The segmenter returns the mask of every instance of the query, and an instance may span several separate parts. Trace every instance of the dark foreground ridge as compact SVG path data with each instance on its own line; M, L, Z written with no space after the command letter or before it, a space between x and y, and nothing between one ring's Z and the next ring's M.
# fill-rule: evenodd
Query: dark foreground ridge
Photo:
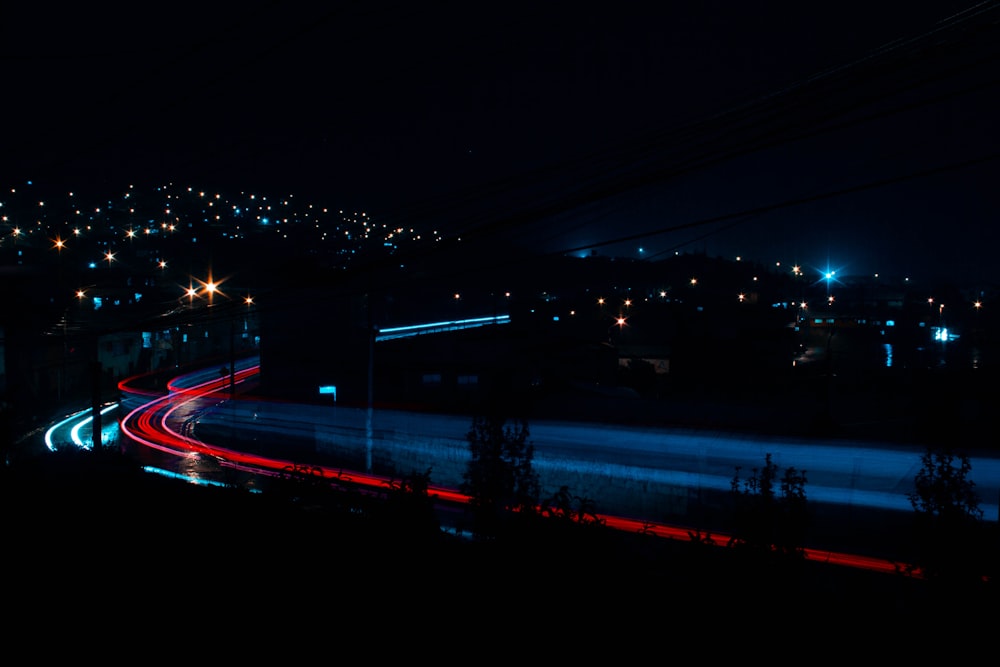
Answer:
M427 499L399 492L376 498L349 491L330 491L296 480L276 480L272 489L255 494L234 488L198 486L145 472L119 454L69 450L26 458L3 467L6 577L33 583L16 591L12 604L36 608L46 602L74 606L98 598L139 611L186 590L196 599L206 595L225 607L247 597L261 620L322 599L328 600L316 614L330 613L333 599L359 613L376 613L397 620L409 613L419 622L423 605L445 605L465 614L495 612L517 603L530 617L577 615L596 625L613 622L692 624L704 618L725 619L766 614L771 620L836 619L948 621L955 608L996 610L996 584L959 585L922 581L903 575L880 574L782 556L745 553L731 548L677 541L546 518L520 519L487 542L444 532Z

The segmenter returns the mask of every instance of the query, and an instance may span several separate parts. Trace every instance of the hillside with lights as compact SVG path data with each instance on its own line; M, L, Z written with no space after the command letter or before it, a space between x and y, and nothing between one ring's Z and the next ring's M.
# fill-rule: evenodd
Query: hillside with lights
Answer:
M835 435L910 438L923 432L931 415L973 434L987 416L986 396L996 357L996 286L928 285L906 277L846 276L831 270L681 252L654 261L596 255L530 254L512 245L458 238L284 196L249 193L214 193L189 187L127 188L108 198L67 192L46 196L30 185L0 195L0 251L5 289L15 305L3 310L5 401L29 421L69 401L89 401L93 392L92 362L100 358L102 391L111 394L121 377L201 361L225 364L233 353L263 353L267 392L298 400L316 400L316 379L338 368L343 401L366 401L368 339L373 331L503 316L510 326L380 342L376 401L435 410L477 410L488 386L523 395L540 414L571 418Z

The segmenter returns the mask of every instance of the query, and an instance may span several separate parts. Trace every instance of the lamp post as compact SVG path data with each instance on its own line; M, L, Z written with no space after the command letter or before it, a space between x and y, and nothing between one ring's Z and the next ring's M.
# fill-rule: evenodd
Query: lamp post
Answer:
M374 378L374 351L377 332L373 318L370 294L366 294L365 299L367 322L368 353L367 374L367 395L366 428L365 465L366 472L372 472L373 432L373 400L374 394L373 390ZM455 300L459 299L460 295L456 293Z

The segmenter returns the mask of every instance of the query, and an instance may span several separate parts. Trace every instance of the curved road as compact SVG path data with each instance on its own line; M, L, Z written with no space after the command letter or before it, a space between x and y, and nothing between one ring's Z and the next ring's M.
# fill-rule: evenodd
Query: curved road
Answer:
M123 380L120 430L130 442L165 455L170 472L212 484L211 471L223 469L254 475L277 475L301 468L335 481L384 490L398 478L398 473L373 473L372 458L381 463L395 456L399 465L411 464L411 470L433 469L436 484L429 491L442 503L462 503L467 499L457 491L467 456L469 417L301 405L256 399L243 392L259 373L255 358L239 362L234 378L220 376L216 368L174 377L164 394L141 391ZM565 484L575 493L597 500L617 513L599 515L610 527L690 540L689 529L651 521L643 516L648 506L631 502L638 497L659 499L657 507L695 491L728 491L737 466L744 477L769 454L782 471L788 465L806 473L808 502L913 512L907 496L920 465L921 448L858 443L802 441L699 432L669 431L567 422L539 422L530 424L530 439L535 448L534 464L544 488L550 492ZM244 448L220 446L198 432L218 433L222 429L247 435L269 433L269 440L314 441L317 454L365 453L365 472L311 462L302 458L255 454ZM996 521L1000 494L1000 457L982 455L972 457L972 473L986 521ZM85 446L90 409L69 416L45 434L50 447L63 440ZM888 572L897 571L897 565L884 559L820 550L806 550L810 558ZM728 537L714 534L715 541L724 543Z

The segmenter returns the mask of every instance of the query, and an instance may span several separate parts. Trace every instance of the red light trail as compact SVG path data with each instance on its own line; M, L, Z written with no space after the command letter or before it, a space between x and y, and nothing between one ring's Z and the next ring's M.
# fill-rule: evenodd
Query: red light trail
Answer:
M189 386L181 386L182 379L194 377L190 375L172 379L167 385L168 394L159 395L129 386L130 378L119 383L120 391L133 397L143 397L144 402L121 419L120 426L123 433L134 442L176 456L199 454L215 458L221 465L246 472L274 476L297 472L320 475L332 484L354 485L377 492L390 490L397 481L385 476L319 465L305 465L295 461L266 457L214 445L184 434L170 424L183 420L178 414L185 411L194 415L209 405L231 400L228 375ZM717 533L700 535L690 528L612 515L596 514L596 520L613 529L684 541L702 540L722 546L730 544L731 536ZM801 553L807 560L879 572L896 574L904 572L916 578L923 578L919 569L891 560L847 553L804 548ZM442 502L461 505L469 502L470 497L450 488L432 486L427 490L430 496ZM236 371L233 382L238 385L252 379L259 373L259 364Z

